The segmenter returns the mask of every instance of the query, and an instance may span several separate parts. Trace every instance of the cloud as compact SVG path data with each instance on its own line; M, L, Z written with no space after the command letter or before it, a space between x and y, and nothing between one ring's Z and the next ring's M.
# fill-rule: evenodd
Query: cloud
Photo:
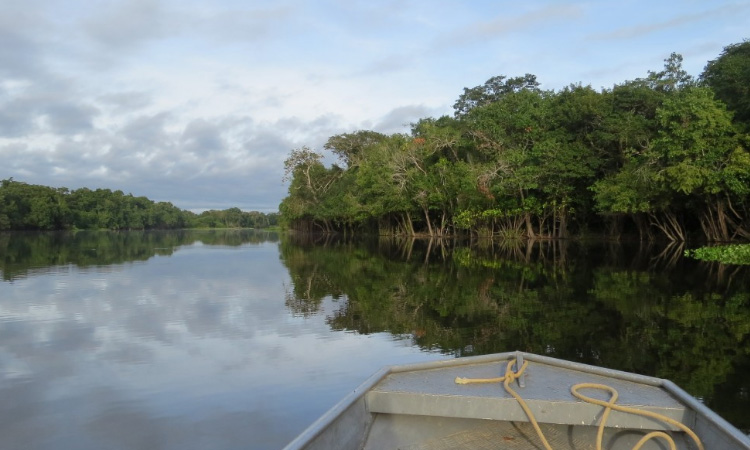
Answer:
M561 4L550 1L503 7L491 2L461 5L441 0L425 9L423 1L373 3L336 0L313 7L298 0L245 4L234 2L182 2L175 0L114 0L102 3L31 0L0 4L0 118L0 156L5 162L0 177L53 186L113 188L195 209L237 206L253 209L274 209L287 190L280 181L284 159L291 149L306 145L319 149L330 136L365 128L383 132L408 132L408 125L426 116L447 114L461 87L477 84L494 75L536 73L548 88L578 81L603 86L644 74L672 51L689 50L716 55L738 29L744 34L748 5L723 2L705 12L696 2L675 13L666 7L649 16L628 16L641 3L637 0L615 9L590 3ZM641 47L628 50L625 37L657 31L661 25L682 33L646 51ZM679 24L697 24L705 16L707 26L697 30ZM618 30L616 22L634 24ZM614 51L610 41L620 39Z
M222 137L222 130L217 123L212 123L203 118L199 118L192 121L187 124L184 131L181 136L179 144L182 149L192 155L215 155L221 150L225 150L226 144Z
M24 136L30 133L38 127L34 121L33 107L25 99L13 99L15 100L0 103L0 137L9 138L15 138Z
M121 115L136 112L153 104L153 95L147 92L141 91L121 91L106 93L101 95L96 98L97 103L102 107L108 109L112 114Z
M292 6L272 6L267 8L229 7L207 3L196 5L192 5L182 2L175 3L164 0L120 0L104 8L95 8L80 22L80 26L85 35L94 43L106 51L127 50L149 50L144 47L150 42L184 39L201 48L218 41L225 45L229 44L244 45L274 36L283 36L295 24L296 12Z
M248 40L253 41L282 33L288 28L295 17L295 9L289 6L275 6L270 8L234 9L218 9L200 18L196 16L193 20L201 31L209 37L226 42L240 43Z
M85 103L77 103L66 101L59 102L51 102L43 107L40 112L45 119L47 126L51 132L60 135L76 134L93 129L93 121L99 112L97 108Z
M156 114L138 116L127 122L118 130L117 135L125 140L130 145L134 145L128 150L144 151L148 151L148 147L158 148L166 145L168 138L166 127L167 127L172 116L167 112L161 112Z
M391 54L374 61L366 65L365 68L359 71L355 72L355 75L366 75L370 76L383 74L383 73L399 71L411 67L418 62L418 57L408 54Z
M750 9L750 5L746 4L727 4L706 11L702 11L679 15L663 21L636 25L612 30L607 32L591 34L587 38L595 40L624 40L638 38L642 38L650 34L703 21L714 18L743 12Z
M0 8L0 55L0 77L8 77L12 79L26 79L34 77L43 67L43 60L39 57L43 54L47 37L41 30L50 29L51 26L42 14L40 9L34 8L33 2L24 3L16 2L4 2Z
M113 5L109 3L106 8L96 9L81 23L82 29L92 40L100 45L111 48L128 48L140 45L147 41L165 37L170 30L170 25L167 20L168 16L160 0L120 0Z
M409 105L395 108L377 120L373 126L373 130L383 133L401 133L409 130L411 123L416 123L419 119L432 116L435 112L434 109L421 105Z
M21 150L19 142L0 147L0 158L13 161L13 172L26 174L22 181L50 185L48 180L54 176L54 186L64 186L73 189L82 187L119 189L137 196L144 195L154 200L171 202L182 208L196 210L238 207L247 210L275 211L287 189L282 182L283 161L292 149L308 143L319 146L330 136L346 130L335 116L322 116L309 120L289 116L273 122L258 122L248 118L196 118L182 125L179 117L167 112L135 116L121 124L105 128L89 129L82 135L60 135L48 142L33 140ZM69 130L76 128L67 123Z
M510 33L534 28L545 22L557 22L568 21L582 18L582 9L576 5L558 5L552 4L518 15L504 12L490 20L480 20L463 27L456 29L438 40L438 48L447 45L467 45L478 41L497 38Z

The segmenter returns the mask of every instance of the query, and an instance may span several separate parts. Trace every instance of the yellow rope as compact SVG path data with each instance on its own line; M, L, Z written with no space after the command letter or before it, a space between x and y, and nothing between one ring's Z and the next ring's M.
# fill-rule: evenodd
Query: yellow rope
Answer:
M677 450L676 444L671 436L661 431L655 431L647 434L641 438L638 442L633 448L632 450L639 450L647 441L652 439L656 437L660 437L664 439L669 445L671 450Z
M509 361L506 367L506 373L503 377L489 378L468 378L458 377L454 380L456 384L463 384L486 383L499 383L504 382L506 378L511 377L511 381L513 381L521 376L525 370L528 365L528 361L525 361L517 372L512 372L512 367L515 363L515 361Z
M619 393L614 388L605 385L592 383L580 383L571 387L571 393L577 398L585 402L605 407L605 409L598 427L596 449L602 450L603 432L610 413L613 410L653 418L672 425L682 430L694 440L699 450L704 450L702 443L697 435L685 425L669 417L649 411L632 408L616 404ZM460 384L487 383L497 383L502 382L506 391L515 398L529 419L546 450L553 450L546 439L533 414L524 400L509 385L522 375L528 365L528 361L525 361L517 372L513 372L513 366L517 363L510 360L506 366L505 375L501 377L472 379L460 377L455 378L455 383ZM661 431L653 431L643 436L631 450L640 450L647 441L658 438L664 439L669 445L671 450L677 450L674 440L669 434ZM607 402L583 395L577 390L583 388L598 389L608 391L611 395Z
M605 407L605 412L599 425L599 431L597 434L597 450L601 450L601 437L603 433L603 429L610 410L616 410L622 412L653 418L672 425L678 428L690 436L696 444L699 450L705 450L700 439L692 430L680 422L660 414L649 411L623 406L615 404L619 393L613 388L602 384L586 383L581 383L571 387L571 393L576 397L583 401ZM605 390L611 394L610 400L606 402L586 396L577 391L582 388L587 388ZM648 433L632 450L638 450L647 441L655 437L661 437L666 439L674 449L674 442L672 438L665 433Z
M521 367L517 372L513 372L512 368L516 361L509 361L506 367L506 371L504 376L495 378L479 379L470 379L458 377L454 380L458 384L483 383L488 383L503 382L505 390L515 398L529 419L542 442L546 450L553 450L546 439L533 414L522 397L515 392L509 385L522 375L528 365L528 361L524 361Z

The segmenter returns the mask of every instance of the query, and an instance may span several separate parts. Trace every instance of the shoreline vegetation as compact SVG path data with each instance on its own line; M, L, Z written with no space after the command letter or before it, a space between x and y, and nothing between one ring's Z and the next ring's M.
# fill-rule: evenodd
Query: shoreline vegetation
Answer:
M11 179L0 180L0 231L102 230L145 230L243 228L269 228L278 227L278 213L246 212L235 207L224 210L209 210L198 214L179 208L168 202L156 202L143 196L137 197L119 190L82 188L73 190L29 184Z
M462 236L525 239L556 239L587 236L621 239L717 242L750 241L750 57L750 41L730 45L695 78L682 69L682 56L672 53L661 70L599 91L577 83L558 91L545 91L532 73L517 77L497 76L474 88L465 88L454 105L454 116L421 119L411 125L411 133L386 135L366 129L330 137L320 152L305 146L292 150L285 164L285 180L289 182L288 196L279 205L281 226L300 232L440 237ZM338 158L338 162L326 167L324 151Z

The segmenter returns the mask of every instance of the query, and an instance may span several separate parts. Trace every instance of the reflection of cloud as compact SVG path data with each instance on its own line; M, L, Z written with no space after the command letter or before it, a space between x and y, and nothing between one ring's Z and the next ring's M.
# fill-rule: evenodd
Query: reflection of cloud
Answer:
M0 444L3 448L24 449L34 450L47 447L41 443L48 441L57 432L56 425L44 419L45 401L46 390L48 386L32 380L21 380L10 382L0 379L0 399Z
M98 357L104 360L109 360L119 364L129 365L138 364L145 364L153 361L154 357L154 352L149 346L138 343L133 343L123 342L109 350L105 350L99 353Z
M95 328L89 324L80 324L73 320L67 321L59 321L55 323L55 327L50 332L48 345L54 353L73 351L95 351L99 345L95 337Z
M319 314L306 319L291 316L283 301L289 274L280 262L277 242L234 247L199 244L181 247L169 256L151 258L141 263L83 269L67 265L64 270L42 272L0 284L0 418L0 448L47 448L50 440L60 447L87 450L106 448L160 448L167 449L259 447L280 448L341 397L384 364L437 358L385 334L365 336L331 331L324 318L340 308L342 303L327 296L321 303ZM353 354L359 355L357 365L349 363Z
M170 427L164 422L168 422L170 418L154 417L145 407L132 402L125 402L111 399L104 404L116 404L116 408L107 408L97 412L86 425L86 429L102 446L129 449L160 449L167 448L170 438Z

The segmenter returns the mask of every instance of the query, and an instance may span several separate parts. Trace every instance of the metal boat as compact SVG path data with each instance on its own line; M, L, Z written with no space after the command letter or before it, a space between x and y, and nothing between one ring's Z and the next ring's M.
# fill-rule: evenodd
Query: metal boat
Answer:
M511 352L383 368L314 423L287 446L285 450L388 449L596 449L717 449L721 450L750 449L750 438L670 381L522 352Z

